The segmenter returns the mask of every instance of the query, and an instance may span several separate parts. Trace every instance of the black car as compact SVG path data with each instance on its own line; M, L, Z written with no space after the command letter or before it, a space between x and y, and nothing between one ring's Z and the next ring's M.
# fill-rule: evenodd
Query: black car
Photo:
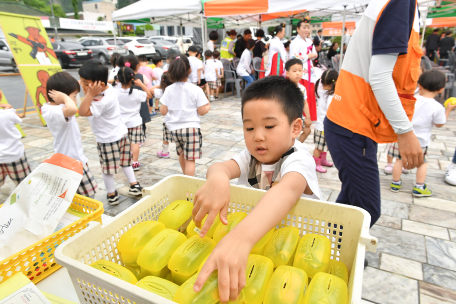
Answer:
M179 53L179 48L177 45L170 41L164 40L158 40L150 38L149 40L154 44L156 55L160 56L162 59L166 59L167 55L170 51L174 51L175 53Z
M92 50L89 49L76 42L53 42L52 46L56 54L60 64L62 68L66 68L71 65L79 65L84 63L84 62L93 58Z

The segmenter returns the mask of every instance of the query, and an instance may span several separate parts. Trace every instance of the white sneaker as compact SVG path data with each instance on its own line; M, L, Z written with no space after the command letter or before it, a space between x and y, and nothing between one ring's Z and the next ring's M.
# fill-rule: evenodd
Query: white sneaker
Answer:
M393 171L393 165L391 164L387 164L384 169L384 173L388 175L391 175Z
M447 168L446 171L445 182L446 182L451 185L456 186L456 164L452 162Z
M209 101L215 101L215 100L214 96L210 96L209 99Z

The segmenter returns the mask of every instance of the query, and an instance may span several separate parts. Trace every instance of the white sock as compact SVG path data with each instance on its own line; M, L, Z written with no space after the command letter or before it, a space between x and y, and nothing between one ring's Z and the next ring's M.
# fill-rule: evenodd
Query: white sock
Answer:
M133 183L137 181L132 166L128 166L130 167L121 167L123 171L130 183Z
M114 177L113 174L106 174L102 173L102 175L105 185L106 188L108 193L114 193L115 191L114 181Z
M164 154L168 154L169 152L169 144L167 145L163 144L163 152Z

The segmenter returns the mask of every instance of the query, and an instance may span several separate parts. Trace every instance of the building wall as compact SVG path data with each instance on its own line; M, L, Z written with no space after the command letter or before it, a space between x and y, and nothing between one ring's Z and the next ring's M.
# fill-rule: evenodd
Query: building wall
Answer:
M87 2L83 2L82 7L83 5L83 11L86 12L90 12L104 14L106 17L106 21L112 21L111 14L115 9L115 4L113 1L109 0L103 0L105 1L91 2L92 1Z

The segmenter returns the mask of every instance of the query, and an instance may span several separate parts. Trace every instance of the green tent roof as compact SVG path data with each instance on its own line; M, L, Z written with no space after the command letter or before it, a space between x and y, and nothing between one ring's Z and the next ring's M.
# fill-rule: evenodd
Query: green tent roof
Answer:
M442 1L441 6L442 7L433 7L429 8L429 12L427 18L431 18L452 17L456 17L456 6L454 2Z

